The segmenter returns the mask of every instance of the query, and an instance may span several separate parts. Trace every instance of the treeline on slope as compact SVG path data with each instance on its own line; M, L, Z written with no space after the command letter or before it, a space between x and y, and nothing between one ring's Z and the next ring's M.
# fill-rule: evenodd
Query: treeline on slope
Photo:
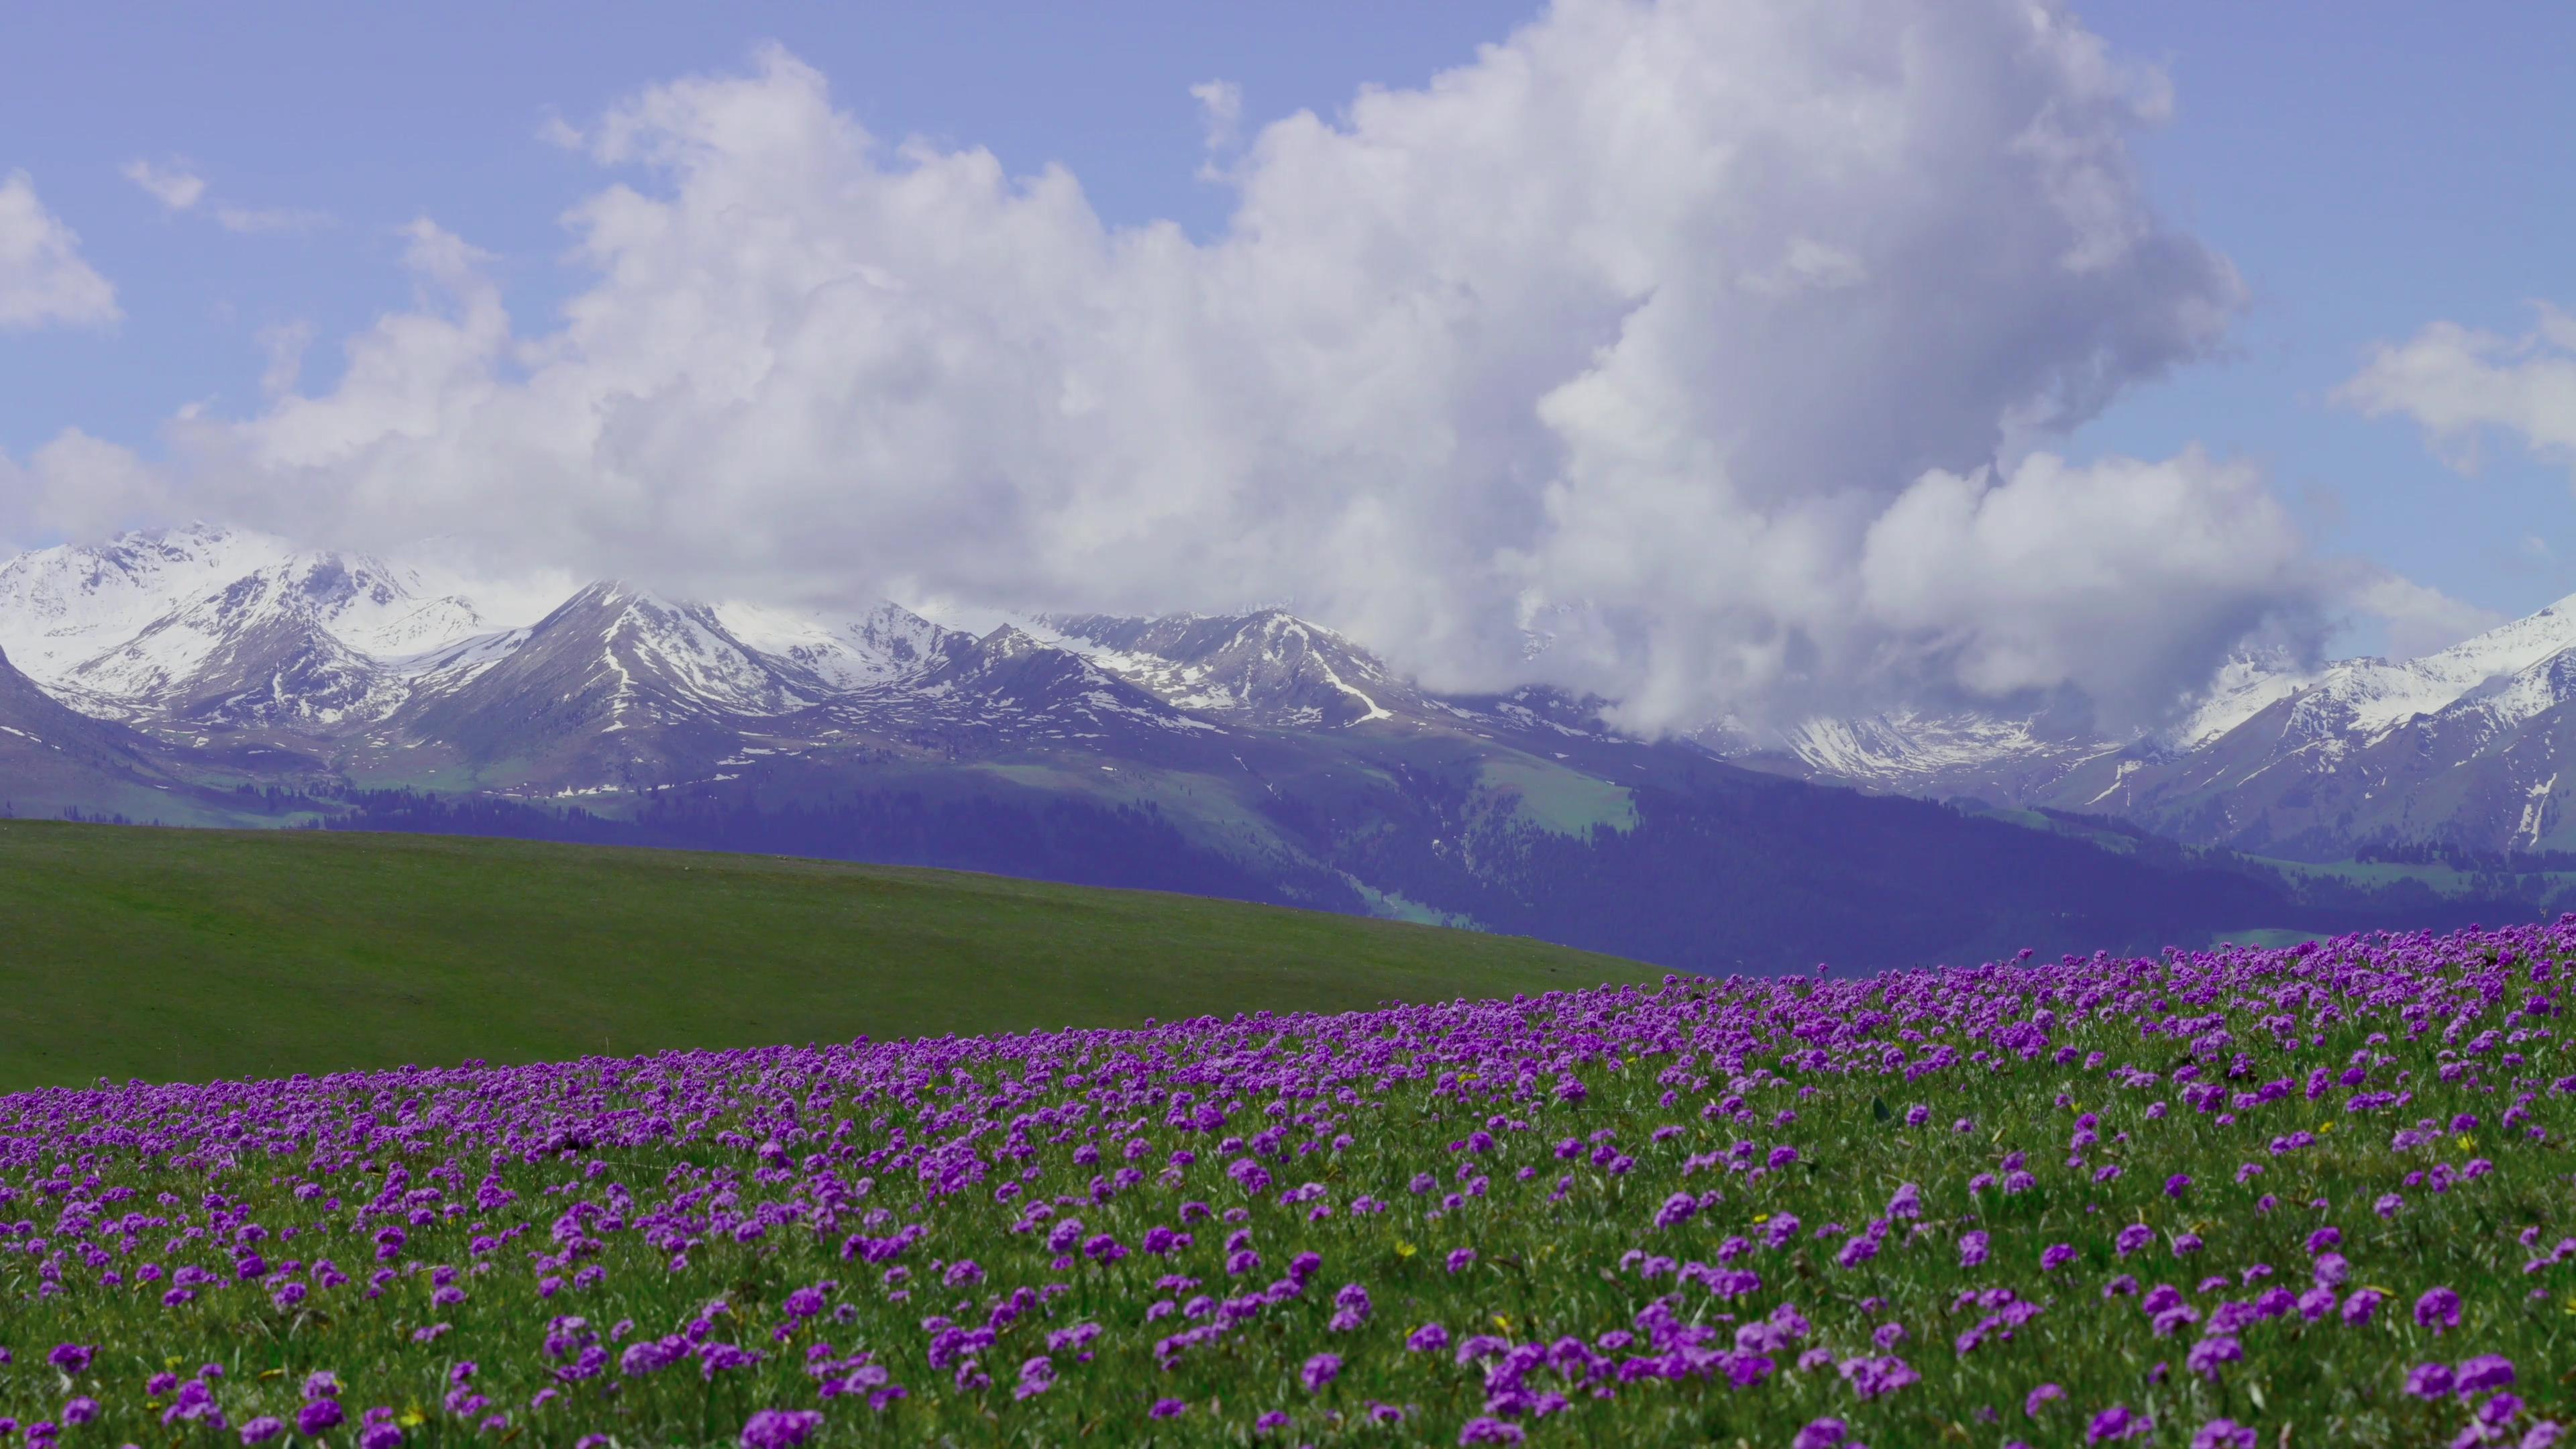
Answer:
M2537 872L2576 872L2576 852L2553 850L2516 850L2509 852L2481 850L2455 842L2380 840L2364 843L2355 849L2354 859L2363 863L2387 863L2426 866L2440 865L2467 875L2516 877Z
M1787 780L1711 790L1637 790L1638 824L1626 833L1601 825L1582 838L1535 830L1520 821L1489 821L1448 852L1413 851L1393 836L1369 841L1345 867L1393 891L1465 912L1491 928L1702 972L1803 970L1823 961L1843 970L1990 959L2027 947L2047 955L2104 948L2151 953L2167 944L2197 946L2224 932L2271 926L2327 932L2448 927L2541 915L2538 901L2446 897L2412 880L2369 889L2339 881L2298 882L2242 857L2154 840L2126 853L1921 801L1881 799Z
M774 805L739 796L656 794L631 819L495 797L356 790L306 802L325 809L324 827L744 852L979 871L1083 885L1140 888L1357 913L1367 907L1351 880L1496 930L1704 973L1803 971L1822 961L1844 970L1992 959L2026 947L2048 955L2105 948L2144 953L2262 926L2321 931L2439 927L2540 917L2545 903L2511 895L2445 896L2414 880L2369 887L2331 879L2293 880L2253 860L2145 836L2131 852L1925 803L1722 770L1672 787L1636 789L1637 824L1578 836L1546 832L1507 812L1475 817L1464 790L1415 776L1372 829L1333 828L1314 807L1283 799L1274 815L1324 867L1276 858L1247 859L1193 840L1155 809L1004 789L950 796L887 788Z
M1227 855L1195 845L1150 805L1114 806L1056 795L931 797L915 791L874 790L767 807L745 798L654 795L634 818L612 818L576 808L561 810L491 796L449 796L400 791L355 791L333 798L341 810L319 824L324 829L396 831L779 855L984 872L1080 885L1144 889L1353 912L1363 903L1340 878L1314 871L1298 877L1261 876Z

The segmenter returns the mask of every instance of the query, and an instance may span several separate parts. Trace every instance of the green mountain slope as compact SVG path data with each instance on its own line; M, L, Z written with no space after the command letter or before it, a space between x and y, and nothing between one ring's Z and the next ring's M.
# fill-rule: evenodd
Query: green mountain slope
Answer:
M1656 977L1649 966L1529 940L1160 893L1090 889L970 874L764 857L360 833L185 831L0 820L0 1089L123 1078L189 1079L485 1058L501 1063L607 1052L1104 1025L1266 1009L1346 1010L1382 1000L1499 994Z

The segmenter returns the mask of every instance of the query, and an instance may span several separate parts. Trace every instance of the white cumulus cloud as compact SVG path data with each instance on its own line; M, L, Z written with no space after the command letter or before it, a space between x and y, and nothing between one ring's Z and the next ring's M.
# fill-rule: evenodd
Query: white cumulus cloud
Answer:
M2419 657L2461 642L2507 622L2506 617L2496 611L2473 605L2411 580L2375 571L2361 571L2344 596L2349 609L2379 619L2386 629L2389 656L2402 659Z
M173 212L191 212L208 199L209 183L183 162L174 160L164 167L138 158L121 167L121 174ZM328 213L308 209L251 207L217 198L203 211L225 230L240 234L304 231L330 223Z
M1215 152L1232 148L1239 139L1243 100L1239 83L1221 80L1213 80L1192 85L1188 93L1200 104L1203 130L1203 144L1208 151Z
M205 195L208 183L181 163L159 166L138 157L120 169L123 176L171 211L185 211L194 207Z
M77 234L42 204L27 173L18 170L0 181L0 329L29 329L50 325L105 325L120 317L113 285L82 258Z
M2284 600L2312 596L2323 583L2300 529L2250 466L2212 460L2196 450L2162 462L2116 459L2076 466L2047 453L2031 455L2005 475L1929 472L1909 487L1869 526L1858 583L1859 602L1906 660L1932 664L1973 693L1996 696L2073 684L2117 719L2140 722L2166 701L2168 682L2185 678L2278 614Z
M30 544L56 537L95 538L127 528L167 522L172 508L166 471L148 466L130 450L76 429L67 429L36 450L23 465L0 451L0 543Z
M2533 330L2514 338L2438 320L2404 343L2377 345L2362 370L2334 393L2337 401L2371 416L2402 415L2415 421L2456 467L2474 467L2479 438L2493 430L2514 436L2536 456L2576 465L2576 317L2542 303Z
M514 320L470 244L424 220L411 234L416 303L344 342L347 370L327 393L283 393L255 415L174 423L171 474L189 509L320 541L390 548L416 536L470 537L494 561L629 576L678 591L814 602L886 593L1014 607L1165 610L1283 599L1378 646L1440 688L1548 679L1621 699L1636 725L1693 725L1722 710L1808 710L1926 688L1985 695L2073 686L2122 708L2196 685L2243 628L2316 613L2330 591L2260 477L2206 457L2066 463L2033 447L2218 342L2245 292L2230 264L2148 204L2128 144L2170 104L2160 77L2120 62L2058 6L2017 1L1566 0L1421 88L1363 90L1336 120L1304 112L1249 126L1232 89L1204 88L1205 120L1245 126L1222 179L1236 191L1230 224L1202 243L1171 224L1108 226L1064 169L1014 177L988 151L874 137L834 105L824 76L788 52L646 89L585 126L547 129L607 173L564 217L586 284L552 321ZM1523 627L1542 620L1554 643L1527 663Z

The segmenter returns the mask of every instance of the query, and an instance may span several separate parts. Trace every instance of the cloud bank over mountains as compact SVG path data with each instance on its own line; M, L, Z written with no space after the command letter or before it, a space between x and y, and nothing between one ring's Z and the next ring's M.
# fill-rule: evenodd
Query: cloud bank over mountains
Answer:
M153 462L73 432L0 472L0 536L204 515L333 546L390 549L422 536L471 539L492 567L566 567L686 594L808 603L889 596L1023 609L1154 612L1287 600L1445 690L1542 679L1624 700L1622 722L1642 729L1923 698L2079 690L2116 718L2156 714L2255 629L2312 646L2330 615L2357 606L2440 620L2448 600L2370 569L2323 559L2253 468L2201 455L2066 461L2050 443L2120 394L2215 349L2247 293L2226 259L2155 213L2128 147L2170 104L2160 75L2119 61L2059 8L2010 0L1889 0L1857 6L1569 0L1420 89L1362 91L1336 119L1303 112L1256 126L1222 81L1197 88L1233 219L1219 236L1105 224L1064 169L1015 178L988 152L871 136L834 103L824 76L785 51L643 91L586 126L550 128L607 178L563 217L587 285L552 320L510 316L482 252L425 218L407 238L415 301L345 343L346 370L327 391L297 392L288 366L263 412L177 418Z

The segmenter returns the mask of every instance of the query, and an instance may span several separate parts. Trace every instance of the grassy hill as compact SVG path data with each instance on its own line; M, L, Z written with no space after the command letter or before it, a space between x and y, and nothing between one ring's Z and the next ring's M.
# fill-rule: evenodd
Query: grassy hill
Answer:
M1260 1009L1327 1009L1653 978L1650 967L1528 940L1159 893L1089 889L962 873L773 858L424 836L175 830L0 821L0 1089L111 1078L190 1079L486 1058L496 1063L614 1052L1119 1024Z

